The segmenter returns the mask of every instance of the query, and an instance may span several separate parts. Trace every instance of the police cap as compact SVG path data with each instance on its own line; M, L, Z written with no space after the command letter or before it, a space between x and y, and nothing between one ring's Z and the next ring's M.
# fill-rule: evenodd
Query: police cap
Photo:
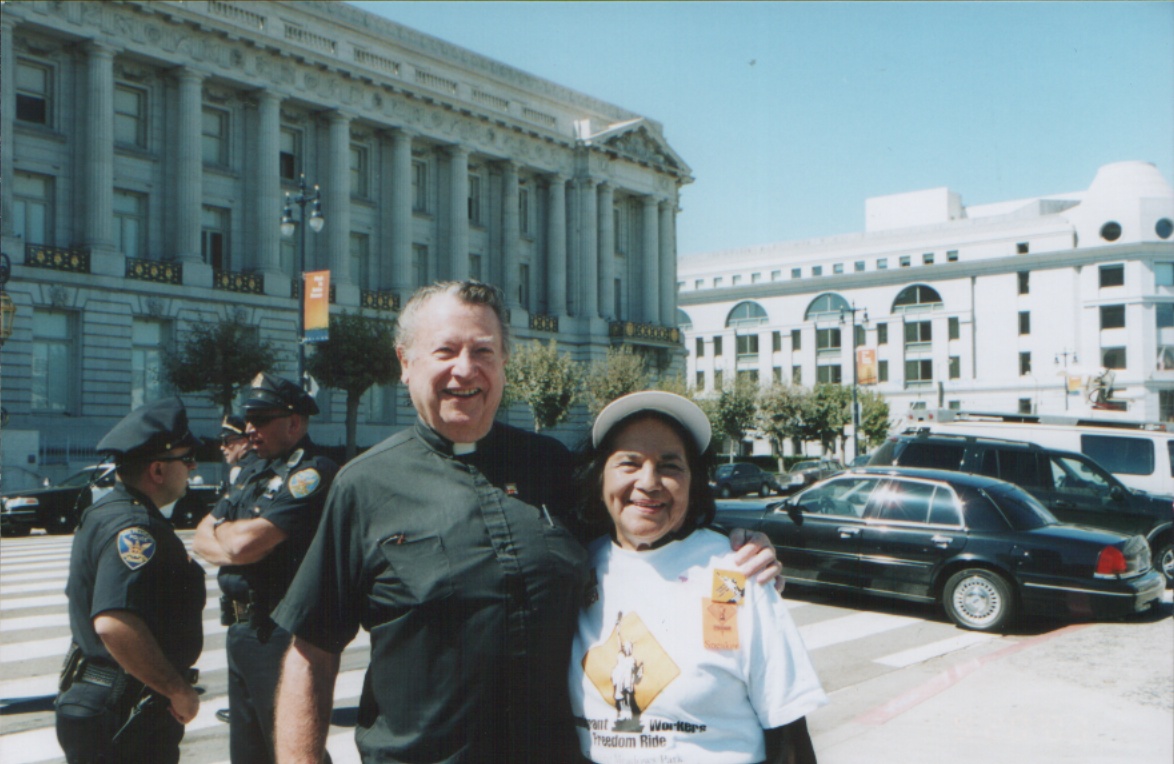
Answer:
M202 442L190 431L186 409L179 397L169 397L149 403L131 412L110 430L97 445L97 451L102 454L108 454L119 464L138 461L146 461L182 446L199 446Z
M220 440L225 441L246 436L245 430L246 426L245 420L241 417L236 415L227 415L222 421L220 433Z
M313 397L296 384L288 380L261 372L253 379L247 392L244 407L247 416L249 412L253 411L274 409L299 414L310 415L319 414L319 409Z

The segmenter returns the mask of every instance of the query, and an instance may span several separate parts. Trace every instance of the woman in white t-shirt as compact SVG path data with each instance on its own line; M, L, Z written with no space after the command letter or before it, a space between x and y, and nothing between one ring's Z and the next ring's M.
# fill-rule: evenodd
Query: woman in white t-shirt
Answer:
M705 414L692 402L674 394L649 391L621 397L602 410L594 423L584 478L584 520L608 526L610 533L589 547L594 578L581 611L570 667L572 701L583 755L593 762L621 764L719 762L733 764L811 764L815 759L804 716L827 701L797 630L777 591L748 579L737 570L727 538L707 528L716 512L707 481L711 428Z

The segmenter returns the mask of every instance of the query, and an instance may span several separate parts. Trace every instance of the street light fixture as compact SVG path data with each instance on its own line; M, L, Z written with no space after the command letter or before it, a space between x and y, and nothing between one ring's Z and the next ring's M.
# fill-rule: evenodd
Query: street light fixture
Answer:
M859 411L857 399L858 376L856 314L858 309L853 302L850 306L840 308L840 323L842 327L849 315L851 322L850 328L851 338L852 368L852 412L853 434L853 458L859 456ZM861 308L862 316L861 326L867 326L869 320L866 308Z
M304 172L299 179L299 192L295 196L286 191L285 202L280 225L282 235L288 238L293 236L295 229L299 227L292 214L292 205L297 205L300 209L299 221L307 224L300 226L301 232L299 239L298 258L298 275L297 304L298 327L297 331L298 353L298 381L305 390L308 386L305 371L305 307L304 302L305 280L306 232L307 227L315 233L321 232L325 223L320 204L321 195L319 185L314 184L312 193L308 193ZM311 204L310 218L305 217L307 204Z
M1063 375L1063 395L1065 406L1065 412L1069 407L1069 383L1067 370L1068 366L1069 356L1074 366L1079 363L1077 355L1075 351L1070 351L1066 348L1062 351L1055 354L1054 361L1054 365L1060 365L1062 360L1064 370Z

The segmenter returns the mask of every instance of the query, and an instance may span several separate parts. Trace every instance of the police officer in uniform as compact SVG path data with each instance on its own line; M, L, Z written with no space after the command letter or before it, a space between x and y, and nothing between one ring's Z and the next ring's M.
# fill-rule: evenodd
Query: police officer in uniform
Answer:
M57 737L69 763L153 762L166 764L177 762L185 725L196 717L199 705L193 666L203 647L202 614L206 598L203 568L193 560L159 508L183 496L200 441L189 430L186 409L177 397L147 404L126 416L98 443L97 452L110 455L117 464L115 488L83 512L73 543L66 591L73 643L66 659L55 704Z
M243 417L231 413L222 420L220 434L220 449L223 455L227 473L220 486L220 497L227 496L245 465L257 458L246 431L247 425ZM216 712L216 718L225 723L231 722L229 709L223 708Z
M222 621L229 626L226 646L229 672L230 754L235 764L258 764L274 761L273 728L274 700L283 655L292 637L269 617L283 597L317 529L327 492L338 466L315 446L308 435L309 416L319 413L313 397L292 382L263 373L254 378L244 403L246 430L257 457L244 466L224 497L198 527L192 548L206 560L220 566Z
M255 457L246 430L247 425L243 417L235 415L228 415L222 419L220 434L220 449L223 455L225 464L228 468L228 473L221 487L222 495L227 492L246 463Z

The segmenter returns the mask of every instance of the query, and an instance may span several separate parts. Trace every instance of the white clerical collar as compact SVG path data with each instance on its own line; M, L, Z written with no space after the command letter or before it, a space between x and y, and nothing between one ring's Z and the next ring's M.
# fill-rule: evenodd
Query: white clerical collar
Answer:
M453 443L452 451L455 456L470 454L476 452L476 442L472 443Z

